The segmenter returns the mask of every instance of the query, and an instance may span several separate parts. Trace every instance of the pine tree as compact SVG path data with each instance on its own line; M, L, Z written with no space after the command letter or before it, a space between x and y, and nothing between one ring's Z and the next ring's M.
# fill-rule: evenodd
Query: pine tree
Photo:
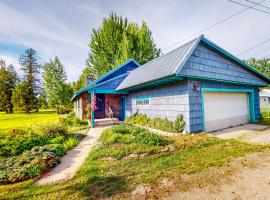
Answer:
M24 73L24 81L16 87L14 93L16 96L16 98L13 98L14 105L16 105L15 108L20 111L23 111L28 113L32 110L38 111L39 107L38 97L37 97L40 92L40 80L39 76L40 72L40 68L41 68L37 61L36 54L35 50L31 48L26 50L24 54L22 54L19 60L22 69ZM22 105L22 103L27 103L27 105ZM25 91L21 90L25 88ZM21 98L25 98L26 99L21 99ZM22 106L20 107L17 106Z

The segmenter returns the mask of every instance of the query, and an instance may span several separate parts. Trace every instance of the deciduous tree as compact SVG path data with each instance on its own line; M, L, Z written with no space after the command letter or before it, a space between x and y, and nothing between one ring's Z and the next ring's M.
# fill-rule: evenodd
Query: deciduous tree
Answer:
M44 70L43 74L44 90L45 90L49 105L56 108L58 110L59 106L68 106L72 103L70 101L73 94L73 93L72 89L70 85L66 83L67 78L66 73L64 67L57 56L54 59L45 64L43 70Z
M133 58L142 64L160 55L160 49L156 48L156 46L153 40L152 34L144 21L141 26L135 23L129 23L127 19L116 15L115 13L111 13L109 17L104 19L102 25L97 29L93 29L91 40L89 45L90 49L89 55L87 61L86 60L87 65L90 69L91 74L96 78L104 74L123 62L129 58Z
M19 82L19 78L17 73L12 65L7 66L4 60L0 59L0 107L7 113L13 113L13 105L11 100L12 98L12 91L15 87L18 82Z

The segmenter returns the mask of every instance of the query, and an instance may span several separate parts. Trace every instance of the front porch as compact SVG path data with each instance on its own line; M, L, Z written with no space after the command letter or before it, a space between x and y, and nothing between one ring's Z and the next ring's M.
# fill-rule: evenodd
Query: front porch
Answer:
M92 127L98 126L113 125L118 124L125 119L126 97L126 93L121 92L117 92L114 90L107 90L96 88L97 89L90 91L91 97L90 99L92 107L93 107L93 101L95 101L94 110L92 109L91 115L92 117L91 119Z

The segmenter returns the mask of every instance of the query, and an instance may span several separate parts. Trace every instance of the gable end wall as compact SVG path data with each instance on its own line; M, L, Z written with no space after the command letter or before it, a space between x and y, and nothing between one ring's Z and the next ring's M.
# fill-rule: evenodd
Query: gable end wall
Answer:
M197 77L199 78L221 80L229 82L236 82L246 84L266 86L269 84L251 72L248 71L241 66L238 65L218 54L212 50L200 44L195 50L189 58L186 63L180 71L180 75L184 75L190 77Z

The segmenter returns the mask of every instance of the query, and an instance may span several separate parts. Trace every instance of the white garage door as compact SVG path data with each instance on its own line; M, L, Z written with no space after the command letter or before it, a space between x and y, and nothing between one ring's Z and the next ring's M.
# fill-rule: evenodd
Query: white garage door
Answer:
M243 93L211 92L204 92L204 109L205 127L205 131L211 131L238 125L243 124L249 123L249 99L247 93Z

